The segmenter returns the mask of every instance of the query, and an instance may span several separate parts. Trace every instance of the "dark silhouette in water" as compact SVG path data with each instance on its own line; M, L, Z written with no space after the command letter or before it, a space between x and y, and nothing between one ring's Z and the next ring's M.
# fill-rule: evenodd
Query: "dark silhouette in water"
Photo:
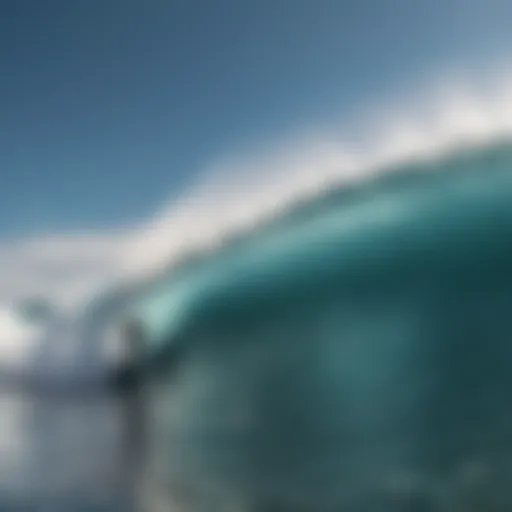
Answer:
M126 357L123 363L114 375L113 384L122 403L126 433L126 452L128 456L127 464L138 472L142 463L144 450L144 440L147 435L145 425L147 414L142 379L141 362L144 356L144 334L140 324L132 319L124 324L123 335L123 341L126 348Z
M145 355L144 335L141 324L132 319L130 319L123 324L122 336L122 340L125 356L120 364L112 371L112 385L123 393L133 394L136 389L140 387L142 376L142 360Z

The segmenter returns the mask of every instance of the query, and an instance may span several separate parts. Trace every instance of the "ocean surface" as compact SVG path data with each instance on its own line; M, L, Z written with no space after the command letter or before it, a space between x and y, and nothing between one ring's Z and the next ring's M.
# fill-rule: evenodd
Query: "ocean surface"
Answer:
M222 322L196 325L182 359L160 384L143 388L138 394L121 396L98 391L87 395L0 392L0 510L117 512L126 510L243 511L352 511L356 512L512 511L512 346L510 342L510 309L512 305L512 210L512 189L505 186L512 175L512 148L507 143L459 152L424 163L408 162L384 176L321 197L260 228L189 267L171 269L158 285L171 287L176 275L185 280L216 262L221 270L241 251L255 251L266 242L314 221L353 215L352 205L365 204L359 225L378 218L371 211L374 197L419 197L417 212L431 201L438 220L412 224L412 238L398 236L385 243L406 257L402 260L391 251L386 261L373 251L383 224L376 225L375 238L347 238L346 251L355 250L356 259L368 265L357 280L338 277L323 288L302 289L292 294L279 289L271 306L250 312L237 308L249 320L223 315ZM483 203L467 203L464 187L489 182ZM409 241L415 237L431 251L415 251ZM262 302L246 302L243 291L237 295L248 308L259 308ZM325 265L335 270L344 259L326 260ZM304 263L296 276L308 274ZM420 195L429 188L432 200ZM444 237L435 237L440 225ZM452 176L445 187L444 175Z
M0 394L0 510L10 510L87 511L128 510L132 499L131 481L127 480L130 474L129 450L123 444L126 437L123 431L123 418L119 404L106 397L97 397L88 400L79 396L69 399L4 393Z

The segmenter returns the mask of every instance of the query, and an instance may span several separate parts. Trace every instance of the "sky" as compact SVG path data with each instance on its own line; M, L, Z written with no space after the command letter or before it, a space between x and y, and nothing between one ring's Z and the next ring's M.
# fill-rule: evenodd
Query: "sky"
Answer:
M0 5L0 238L10 238L49 232L125 225L150 214L193 182L211 160L283 136L302 127L355 115L366 99L419 80L438 66L497 53L512 36L506 32L512 15L511 2L444 1L243 0L200 0L80 0L73 2L62 0L5 0Z
M279 189L293 190L290 167L311 178L319 169L341 165L341 150L333 149L334 141L367 136L363 128L349 130L365 120L367 128L374 117L395 118L389 103L399 108L407 101L415 108L425 103L413 97L415 91L429 94L431 83L442 90L449 77L471 72L475 80L508 74L511 37L512 2L501 0L205 0L5 0L0 3L0 304L27 294L58 290L61 282L74 289L106 281L133 250L130 262L142 259L165 238L194 239L194 233L214 232L211 199L201 202L201 190L216 190L216 211L238 195L234 190L243 180L246 189L265 175L266 185L259 188L259 205ZM237 213L247 218L259 214L239 197ZM457 103L458 88L446 94ZM196 197L195 201L183 207L185 197ZM388 125L380 119L377 124L385 133ZM233 210L225 210L224 217L233 217Z

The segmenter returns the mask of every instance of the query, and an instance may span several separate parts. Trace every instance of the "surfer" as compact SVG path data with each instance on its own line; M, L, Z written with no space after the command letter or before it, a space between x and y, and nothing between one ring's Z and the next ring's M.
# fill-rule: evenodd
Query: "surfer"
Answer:
M143 354L143 335L141 327L138 323L130 319L122 325L121 332L121 338L123 353L122 361L113 369L111 376L111 383L115 389L122 393L131 392L140 384L140 364Z
M122 325L122 338L124 353L124 359L114 374L114 387L119 395L124 428L124 444L122 452L124 453L127 480L125 481L126 491L134 502L138 501L138 493L144 468L146 441L147 434L146 429L146 401L143 391L141 365L144 347L144 338L142 329L140 324L133 320L129 320Z

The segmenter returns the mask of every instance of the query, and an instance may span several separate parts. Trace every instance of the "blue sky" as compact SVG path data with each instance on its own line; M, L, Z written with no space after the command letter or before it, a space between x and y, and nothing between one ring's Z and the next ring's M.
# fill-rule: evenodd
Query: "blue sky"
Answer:
M136 2L131 0L13 0L0 2L0 239L52 232L130 225L180 194L214 160L311 125L356 116L369 99L419 82L442 66L499 56L508 50L512 3L503 1L449 0L332 1L324 0L149 0Z

